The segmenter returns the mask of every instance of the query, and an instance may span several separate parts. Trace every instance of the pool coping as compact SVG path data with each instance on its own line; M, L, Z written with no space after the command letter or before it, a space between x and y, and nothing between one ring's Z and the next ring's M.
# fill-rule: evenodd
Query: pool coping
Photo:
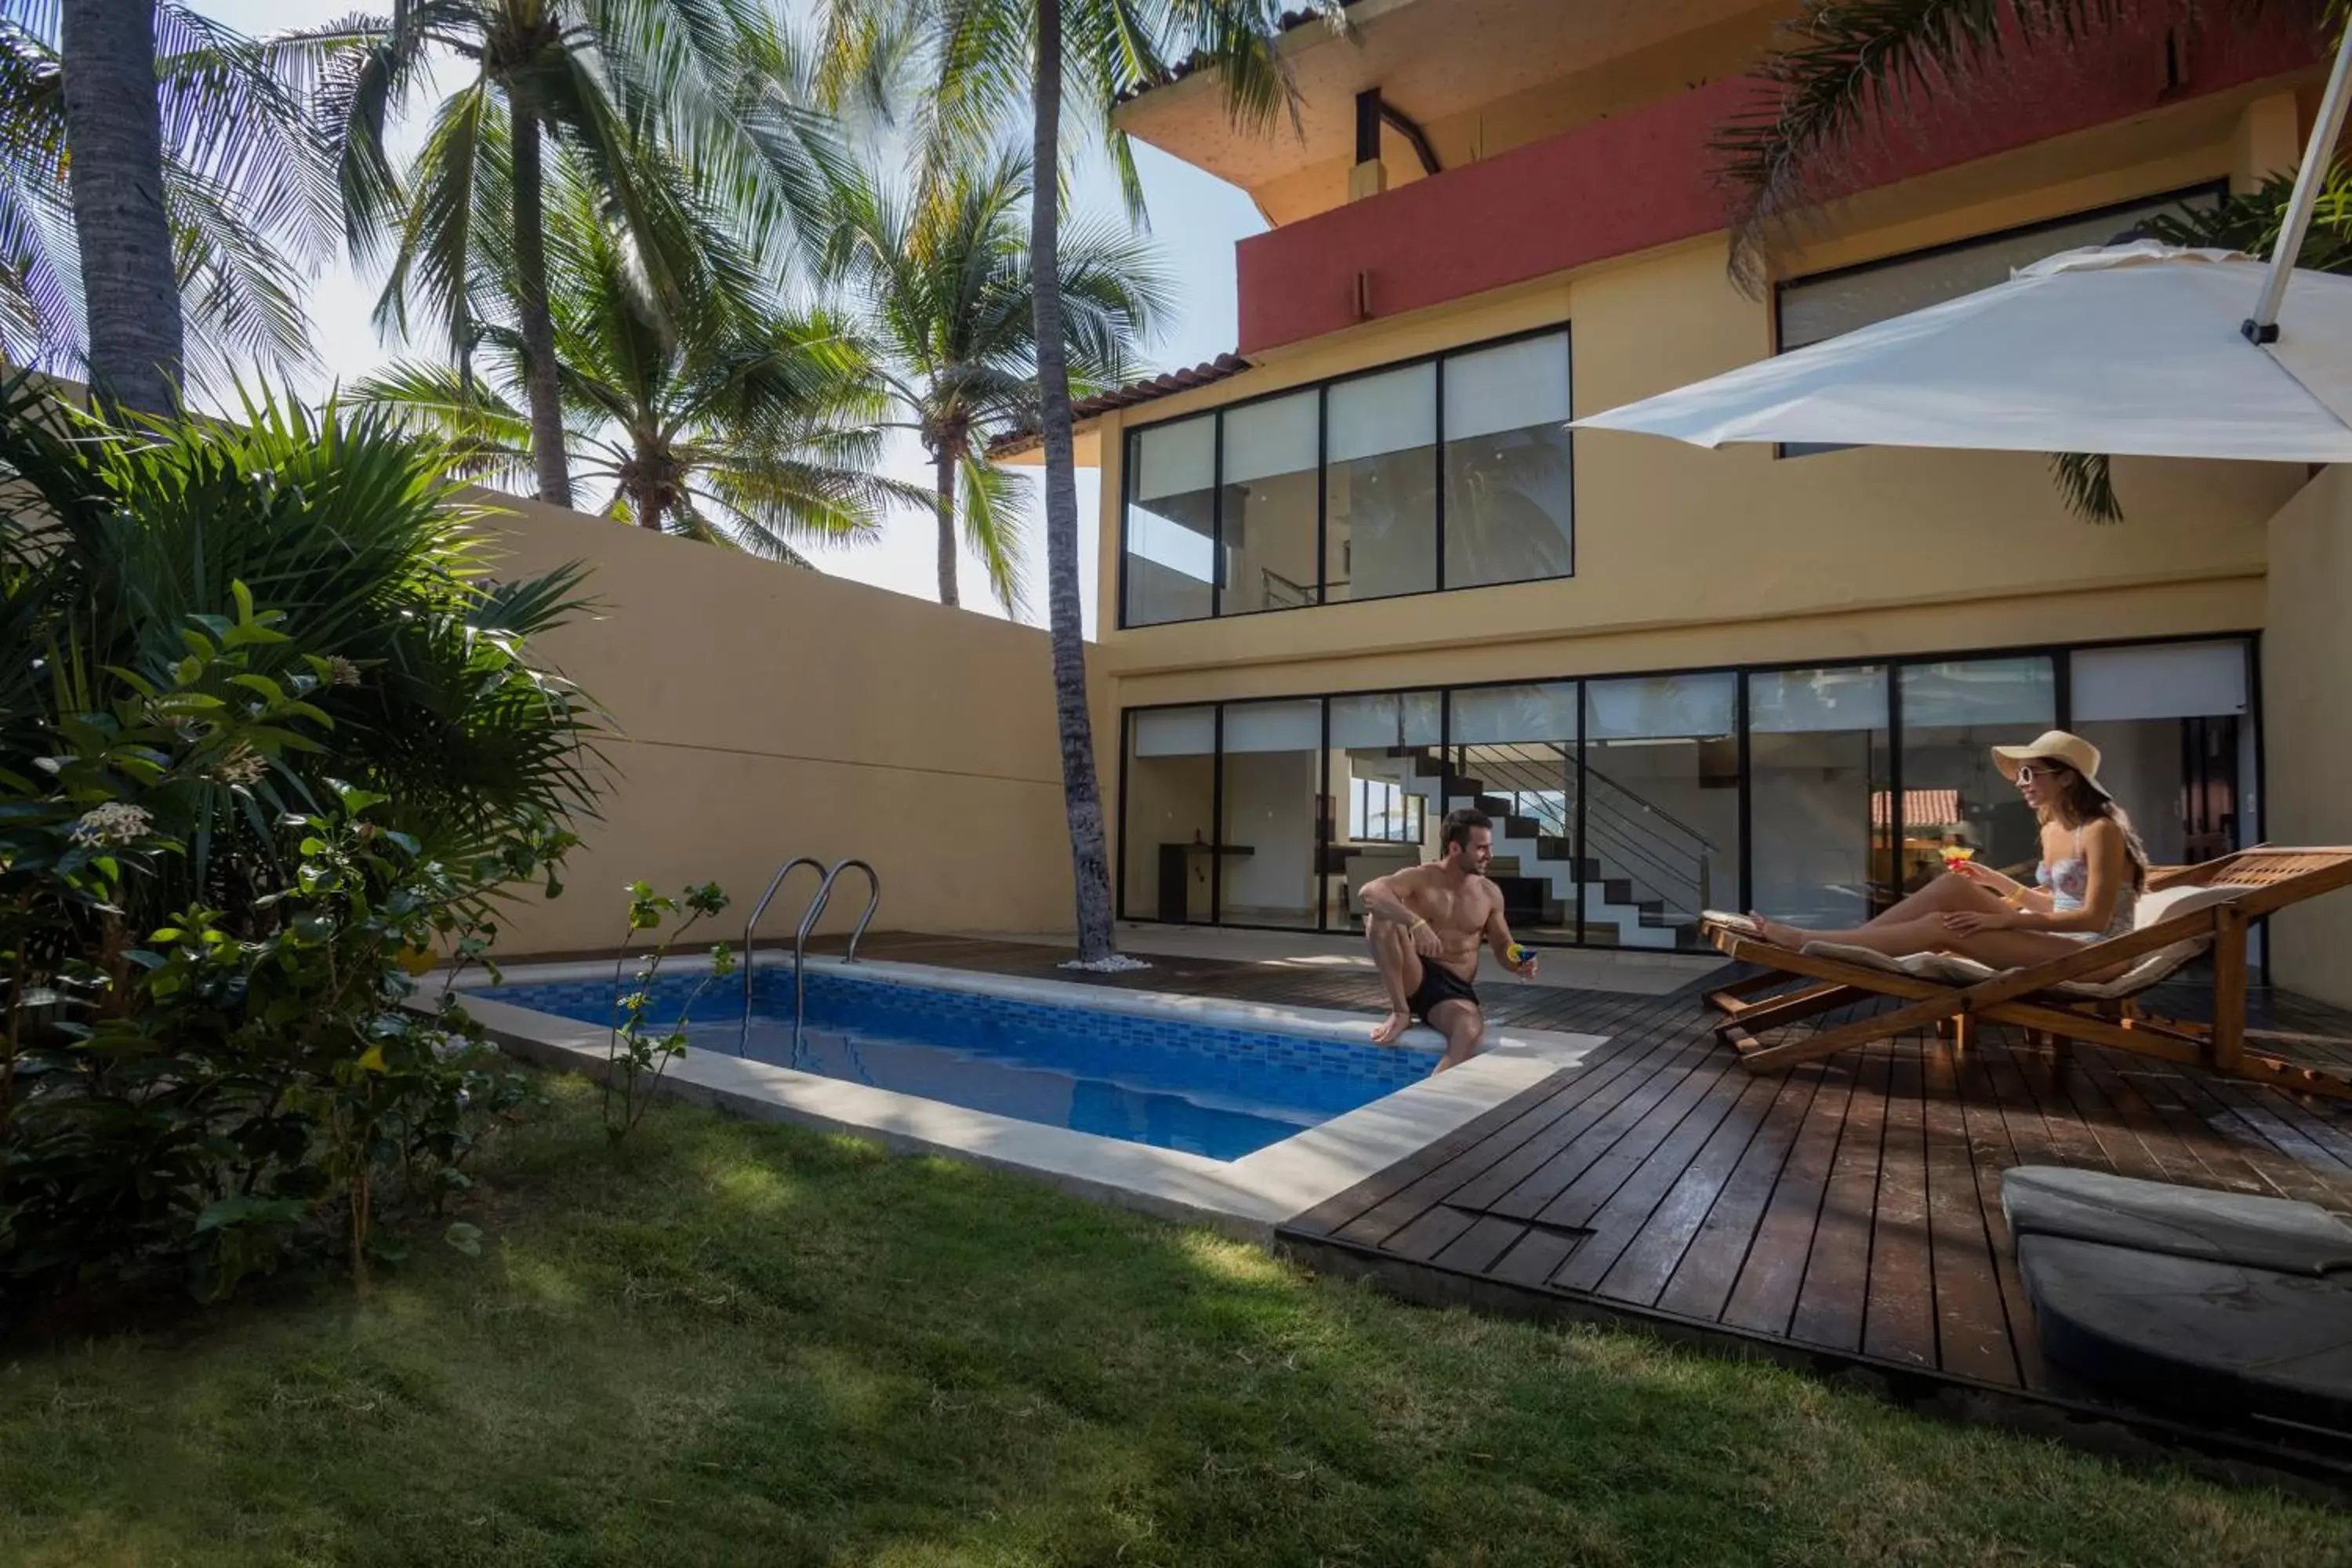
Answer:
M700 1048L673 1061L659 1083L663 1092L735 1113L870 1138L898 1152L945 1155L1037 1177L1080 1195L1271 1243L1276 1226L1509 1100L1555 1073L1578 1067L1607 1037L1540 1030L1498 1030L1475 1058L1232 1162L1010 1118ZM1135 1016L1191 1016L1205 1026L1262 1029L1365 1044L1370 1019L1362 1013L1269 1005L970 972L923 964L810 956L809 970ZM610 1028L468 994L495 986L611 977L610 963L568 963L510 967L498 979L469 973L454 985L468 1012L500 1047L523 1058L601 1079L607 1069ZM1399 1046L1442 1049L1442 1037L1416 1027ZM674 959L667 972L707 971L708 958ZM440 990L427 980L411 1005L430 1006Z

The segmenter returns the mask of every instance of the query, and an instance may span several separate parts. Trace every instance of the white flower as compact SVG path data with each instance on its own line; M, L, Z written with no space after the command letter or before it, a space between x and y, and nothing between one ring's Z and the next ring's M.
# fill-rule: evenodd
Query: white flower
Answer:
M267 770L267 763L248 745L240 742L212 771L211 776L217 782L234 785L252 784L263 777Z
M330 683L335 686L347 686L355 687L361 684L361 674L357 666L345 656L336 655L328 658Z
M152 821L151 814L142 808L117 802L110 802L93 808L81 816L71 830L71 836L77 842L94 846L130 843L146 836Z

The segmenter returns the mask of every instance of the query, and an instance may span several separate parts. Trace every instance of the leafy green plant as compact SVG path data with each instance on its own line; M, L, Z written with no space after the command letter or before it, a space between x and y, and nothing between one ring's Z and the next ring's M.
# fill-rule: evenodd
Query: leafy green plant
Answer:
M374 419L259 405L248 428L152 422L128 428L46 403L19 384L0 389L0 921L6 1027L0 1035L0 1312L57 1289L179 1271L200 1299L221 1296L248 1274L341 1257L363 1279L371 1258L396 1255L377 1226L387 1202L425 1217L467 1188L466 1163L486 1131L522 1105L522 1083L496 1068L446 984L436 1004L415 1001L410 973L446 951L461 965L485 958L512 883L554 879L587 796L584 705L524 657L528 637L561 620L572 575L492 586L435 450Z
M604 1127L609 1140L617 1144L639 1124L668 1064L686 1053L691 1009L709 985L735 972L733 952L723 942L713 949L708 972L686 994L674 1022L665 1029L647 1023L656 1006L656 982L671 950L701 921L723 911L730 900L716 882L687 887L677 900L657 893L642 879L630 885L629 925L614 968L614 1011L603 1096ZM622 975L629 943L640 931L662 931L661 940L642 957L631 991L622 992ZM682 913L686 917L675 926L666 923Z

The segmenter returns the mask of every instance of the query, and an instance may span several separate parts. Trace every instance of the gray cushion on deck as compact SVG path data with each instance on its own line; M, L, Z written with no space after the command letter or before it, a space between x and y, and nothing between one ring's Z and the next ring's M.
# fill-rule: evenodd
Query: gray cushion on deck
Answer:
M2352 1267L2352 1224L2311 1203L2209 1190L2116 1175L2105 1172L2023 1165L2008 1171L2002 1178L2002 1205L2013 1235L2043 1235L2311 1276Z
M2315 1277L2042 1235L2021 1236L2016 1251L2045 1352L2054 1363L2135 1399L2155 1396L2237 1415L2260 1415L2339 1428L2352 1427L2352 1283L2343 1276Z

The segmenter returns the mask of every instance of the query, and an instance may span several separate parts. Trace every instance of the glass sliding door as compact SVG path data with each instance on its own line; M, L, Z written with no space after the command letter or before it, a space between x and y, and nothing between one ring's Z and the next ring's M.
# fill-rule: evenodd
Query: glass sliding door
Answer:
M1217 713L1212 705L1191 708L1133 711L1129 715L1121 844L1124 876L1123 917L1131 920L1204 923L1212 920Z
M1223 923L1317 928L1320 908L1318 864L1322 795L1322 701L1318 699L1224 704L1222 766L1223 830L1218 854L1220 886L1217 917Z
M1445 444L1444 585L1450 589L1567 575L1570 571L1573 481L1570 449L1570 346L1565 331L1448 357L1444 363L1444 429Z
M1749 773L1752 889L1748 900L1761 911L1816 929L1835 930L1861 924L1892 899L1892 827L1880 811L1890 785L1891 757L1886 668L1872 666L1758 672L1748 679Z
M1488 873L1504 894L1507 917L1516 933L1532 940L1571 942L1579 940L1580 860L1576 851L1578 826L1578 683L1568 681L1456 690L1450 694L1448 773L1444 805L1476 805L1495 817L1494 859Z
M2056 723L2054 667L2050 657L2033 656L1904 665L1898 677L1901 799L1896 874L1900 891L1915 890L1941 871L1941 847L1953 843L1973 847L1981 861L2029 883L2040 857L2038 822L2015 788L1993 765L1990 746L2027 742Z
M1318 602L1318 491L1320 394L1311 391L1227 409L1222 416L1222 531L1223 563L1219 609L1223 616L1308 605Z
M1439 693L1428 691L1336 697L1329 700L1329 764L1333 804L1331 841L1325 868L1329 923L1334 930L1363 930L1362 886L1382 875L1436 858L1439 825L1445 811Z
M1738 900L1740 822L1737 676L1727 671L1585 682L1583 844L1596 873L1587 886L1584 922L1587 942L1606 940L1602 927L1613 932L1617 946L1695 947L1699 911Z
M1206 415L1132 432L1128 445L1128 503L1123 572L1123 625L1140 626L1204 618L1213 614L1216 416Z
M2129 815L2155 864L2186 864L2212 858L2252 842L2242 807L2241 754L2252 738L2248 649L2242 640L2223 640L2078 650L2070 658L2072 727L2102 752L2101 781Z
M1431 363L1332 384L1326 391L1326 598L1335 602L1430 592L1436 588L1436 367Z

